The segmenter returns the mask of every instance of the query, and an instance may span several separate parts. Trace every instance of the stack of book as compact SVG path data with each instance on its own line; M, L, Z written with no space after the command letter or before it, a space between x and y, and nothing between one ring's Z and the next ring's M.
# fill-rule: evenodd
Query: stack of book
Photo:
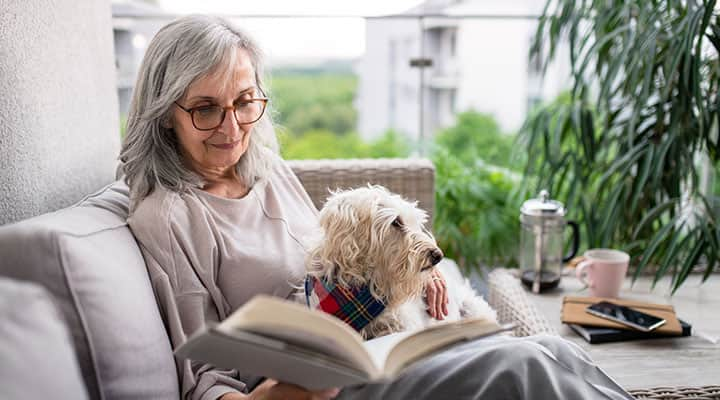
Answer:
M687 336L691 335L691 325L677 318L673 306L628 300L610 299L595 297L584 297L566 296L563 300L561 315L561 320L580 336L590 343L602 343L633 340ZM667 323L650 332L643 332L615 322L586 313L587 306L602 301L608 301L635 309L665 319Z

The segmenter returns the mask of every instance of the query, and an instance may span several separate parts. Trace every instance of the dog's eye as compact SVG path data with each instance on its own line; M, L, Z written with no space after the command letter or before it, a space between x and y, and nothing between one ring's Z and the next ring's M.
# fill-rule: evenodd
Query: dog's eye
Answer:
M403 226L402 221L399 216L398 218L394 219L391 225L397 228L402 228Z

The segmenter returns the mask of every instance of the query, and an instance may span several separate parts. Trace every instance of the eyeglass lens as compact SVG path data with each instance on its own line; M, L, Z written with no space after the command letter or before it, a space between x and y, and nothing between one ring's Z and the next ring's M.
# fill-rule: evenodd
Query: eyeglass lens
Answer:
M225 109L219 106L209 106L194 109L192 114L193 122L196 128L201 129L212 129L222 124L225 117ZM235 116L239 124L255 122L262 114L265 105L263 101L251 101L247 102L239 102L234 105Z

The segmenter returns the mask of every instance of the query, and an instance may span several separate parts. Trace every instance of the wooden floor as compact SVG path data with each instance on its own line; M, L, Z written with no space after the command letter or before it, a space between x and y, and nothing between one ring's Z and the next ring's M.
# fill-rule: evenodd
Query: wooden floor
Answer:
M537 294L528 293L532 300L556 327L562 336L576 343L589 352L594 361L621 385L628 389L637 389L664 386L696 386L720 384L720 275L714 273L704 284L700 284L700 275L691 276L673 297L669 296L668 280L660 281L654 290L650 290L651 277L641 277L631 289L629 278L620 297L630 299L674 305L678 317L692 324L693 337L645 340L590 345L559 321L562 297L566 295L589 295L574 277L563 277L560 288L549 293Z

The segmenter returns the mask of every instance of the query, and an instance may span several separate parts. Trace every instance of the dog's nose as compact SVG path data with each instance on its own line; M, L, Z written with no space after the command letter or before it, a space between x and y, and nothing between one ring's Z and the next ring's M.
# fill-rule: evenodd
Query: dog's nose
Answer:
M435 265L439 263L442 259L444 255L440 249L435 249L430 252L429 257L432 265Z

